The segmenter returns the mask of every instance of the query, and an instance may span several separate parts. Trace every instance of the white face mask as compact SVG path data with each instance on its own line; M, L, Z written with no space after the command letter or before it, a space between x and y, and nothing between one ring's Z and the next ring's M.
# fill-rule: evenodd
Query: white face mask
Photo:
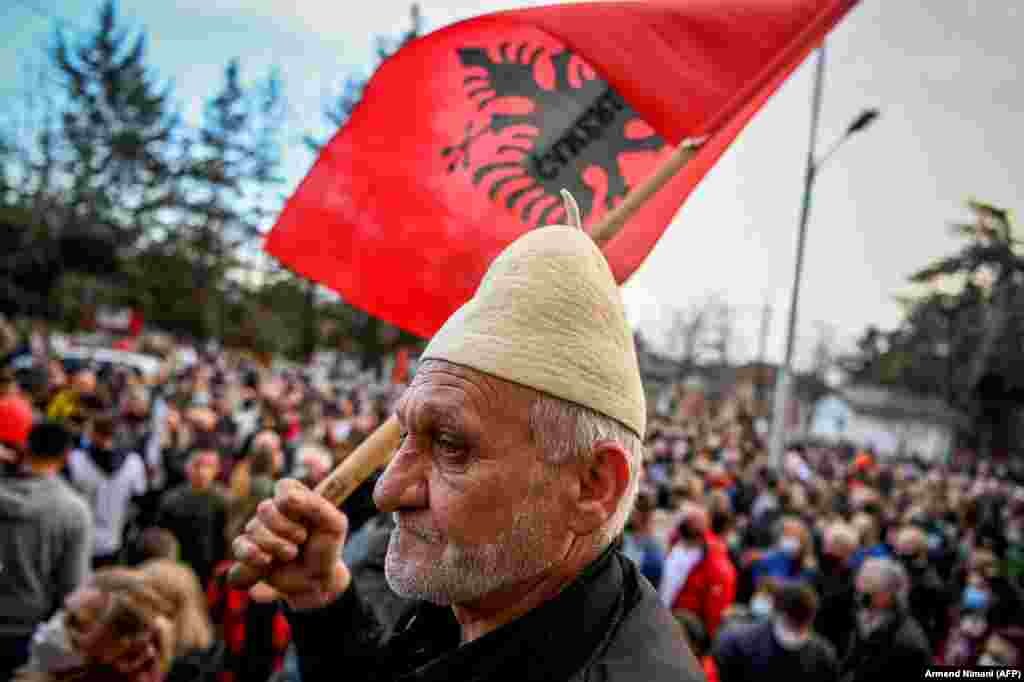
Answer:
M782 552L789 556L795 556L799 553L801 545L799 540L790 536L786 536L781 539L779 545Z
M975 639L980 638L986 630L987 624L985 619L974 616L965 616L961 622L961 628L966 635Z
M776 622L773 629L775 637L779 644L784 648L788 650L797 650L804 646L810 638L810 633L799 633L792 630L780 622Z
M886 611L876 611L872 609L864 609L857 612L857 621L858 627L862 636L866 637L882 627L889 619L890 614Z
M765 619L771 615L773 610L773 602L770 597L763 595L757 595L750 601L750 609L753 615L759 618Z

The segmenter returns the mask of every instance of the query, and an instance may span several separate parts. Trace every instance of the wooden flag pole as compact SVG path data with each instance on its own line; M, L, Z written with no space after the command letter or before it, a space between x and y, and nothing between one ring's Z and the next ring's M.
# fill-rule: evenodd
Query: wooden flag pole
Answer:
M644 203L660 189L694 157L707 138L701 138L689 138L683 141L666 161L638 187L627 194L621 203L604 217L602 221L591 230L590 235L599 246L603 247L610 241L633 215L641 208Z
M335 506L339 506L375 471L388 464L397 450L400 440L400 429L396 418L391 416L333 470L331 474L317 486L316 491ZM706 138L684 140L668 159L640 185L626 196L620 205L607 214L591 231L590 235L599 246L607 244L646 201L662 187L696 154ZM236 587L249 587L256 584L265 574L252 573L245 565L235 563L228 576L229 583Z

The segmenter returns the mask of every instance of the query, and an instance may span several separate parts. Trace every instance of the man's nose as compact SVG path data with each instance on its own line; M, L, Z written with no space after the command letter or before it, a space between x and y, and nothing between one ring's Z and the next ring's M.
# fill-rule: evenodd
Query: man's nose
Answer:
M379 511L390 512L405 509L426 507L428 502L426 475L429 458L417 452L410 437L400 448L376 484L373 495L375 504Z

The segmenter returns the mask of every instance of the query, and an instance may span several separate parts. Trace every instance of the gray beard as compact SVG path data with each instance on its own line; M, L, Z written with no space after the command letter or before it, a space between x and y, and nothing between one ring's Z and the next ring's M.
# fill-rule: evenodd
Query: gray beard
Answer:
M385 576L391 590L403 598L423 600L443 606L470 602L492 592L532 578L551 568L555 561L553 530L547 522L550 513L545 502L546 495L529 495L515 514L511 525L500 532L493 542L479 545L463 546L448 541L437 532L421 531L416 542L445 543L440 559L425 565L402 557L400 553L401 534L411 532L401 529L397 512L395 516L396 527L391 532L385 563Z

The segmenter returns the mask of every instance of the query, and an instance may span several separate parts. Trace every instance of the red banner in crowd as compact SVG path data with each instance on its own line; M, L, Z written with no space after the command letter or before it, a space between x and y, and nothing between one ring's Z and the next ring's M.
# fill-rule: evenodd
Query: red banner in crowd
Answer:
M618 282L624 282L642 263L688 195L759 108L854 4L853 0L688 0L572 4L497 13L455 24L412 42L383 64L372 79L351 118L327 146L284 209L265 248L292 269L337 291L346 301L421 337L429 337L472 294L493 257L525 230L565 219L558 190L569 189L580 204L585 226L593 226L687 137L711 135L696 157L637 213L604 249Z

